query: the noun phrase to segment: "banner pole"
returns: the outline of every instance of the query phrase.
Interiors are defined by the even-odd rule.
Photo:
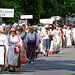
[[[2,16],[1,18],[1,26],[2,24]]]

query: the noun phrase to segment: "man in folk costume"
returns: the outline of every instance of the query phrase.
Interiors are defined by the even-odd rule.
[[[1,72],[1,67],[4,67],[5,65],[5,53],[7,56],[9,47],[8,44],[8,40],[6,36],[1,32],[3,32],[3,28],[4,27],[0,26],[0,70]]]
[[[27,44],[27,48],[26,51],[28,60],[29,58],[29,63],[33,64],[34,59],[35,55],[35,48],[38,46],[39,42],[38,36],[34,31],[33,27],[30,27],[30,31],[26,36],[25,41]],[[25,47],[26,49],[26,46]]]
[[[11,34],[9,38],[9,48],[8,61],[8,65],[10,68],[9,72],[10,71],[11,72],[15,72],[16,71],[15,68],[20,68],[20,51],[21,53],[20,47],[22,47],[22,41],[19,35],[17,34],[15,29],[13,27],[11,30]]]

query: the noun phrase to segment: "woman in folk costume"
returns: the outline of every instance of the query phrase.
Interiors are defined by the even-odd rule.
[[[4,35],[6,35],[9,42],[10,32],[11,27],[9,26],[7,26],[6,28],[6,32],[5,30]],[[5,70],[3,71],[7,71],[8,67],[8,55],[6,53],[5,58]]]
[[[57,25],[55,31],[54,29],[54,34],[56,38],[55,39],[55,52],[56,54],[59,53],[60,47],[61,35],[60,33],[62,32],[60,31],[58,26]]]
[[[2,35],[3,29],[2,25],[1,27],[0,25],[0,70],[1,72],[1,67],[4,67],[5,65],[5,55],[9,54],[8,53],[9,46],[8,45],[8,41],[7,37],[3,34]],[[5,66],[5,68],[6,68],[6,67]]]
[[[60,32],[61,36],[61,40],[60,47],[62,50],[64,40],[63,37],[64,37],[64,33],[62,29],[63,28],[60,28],[61,34]]]
[[[55,53],[54,50],[54,42],[55,44],[54,39],[54,27],[50,26],[50,32],[52,37],[51,40],[50,49],[49,54],[54,54]]]
[[[75,25],[72,31],[72,35],[74,42],[74,49],[75,47]]]
[[[62,31],[64,32],[63,39],[64,42],[63,43],[66,48],[66,35],[65,37],[67,27],[68,26],[64,25]]]
[[[50,45],[49,34],[50,34],[49,27],[48,25],[45,25],[45,32],[43,32],[43,49],[45,52],[44,53],[44,57],[45,55],[48,56],[48,53],[50,49]]]
[[[26,37],[26,33],[27,32],[23,31],[23,26],[20,26],[19,28],[19,32],[18,30],[17,33],[21,38],[24,42],[25,35]],[[24,49],[25,51],[24,47],[24,43],[21,48],[22,52],[21,51],[20,55],[21,61],[22,59]]]
[[[34,59],[35,55],[35,48],[38,46],[39,42],[38,36],[34,31],[33,27],[30,27],[29,31],[30,29],[30,31],[26,36],[25,41],[27,44],[27,51],[26,49],[27,53],[26,51],[27,55],[28,60],[29,58],[29,63],[33,64]]]
[[[41,33],[40,34],[41,38],[40,49],[40,53],[44,53],[45,55],[45,51],[43,49],[43,35],[45,31],[46,33],[45,27],[45,23],[42,28],[41,26]]]
[[[38,28],[38,35],[40,43],[39,45],[40,53],[43,53],[43,50],[42,39],[41,29],[43,28],[39,27]]]
[[[9,49],[8,60],[8,64],[10,68],[9,72],[10,71],[11,72],[15,72],[16,71],[15,68],[20,68],[20,51],[21,53],[20,47],[22,47],[22,41],[19,35],[17,34],[15,29],[13,27],[11,30],[11,34],[9,38]]]
[[[71,42],[71,31],[69,26],[68,25],[66,32],[65,37],[66,35],[66,43],[67,41],[66,46],[68,48],[72,45]]]
[[[36,52],[35,56],[35,60],[37,60],[38,55],[40,52],[40,41],[38,29],[37,27],[34,27],[34,30],[36,34],[37,36],[38,34],[39,44],[35,51]]]

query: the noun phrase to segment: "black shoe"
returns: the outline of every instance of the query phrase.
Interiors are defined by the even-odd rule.
[[[13,72],[16,72],[16,69],[13,69]]]
[[[10,68],[9,72],[16,72],[16,70],[14,69],[11,70]]]
[[[46,56],[45,54],[44,56]]]
[[[4,71],[7,71],[7,68],[5,68]]]
[[[47,56],[48,58],[48,53]]]
[[[30,65],[31,62],[32,61],[28,62]]]

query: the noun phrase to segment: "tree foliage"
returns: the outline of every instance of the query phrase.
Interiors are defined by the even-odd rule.
[[[19,18],[20,20],[20,15],[29,15],[29,14],[34,16],[33,20],[32,21],[33,23],[37,23],[35,22],[37,21],[41,18],[51,18],[49,17],[60,15],[58,16],[65,17],[66,15],[73,14],[74,13],[75,15],[75,0],[0,0],[0,8],[12,8],[16,11],[15,12],[14,16],[15,14],[14,18],[9,19],[11,18],[3,18],[3,22],[8,23],[6,24],[11,23],[12,23],[12,24],[16,22],[18,22]]]

